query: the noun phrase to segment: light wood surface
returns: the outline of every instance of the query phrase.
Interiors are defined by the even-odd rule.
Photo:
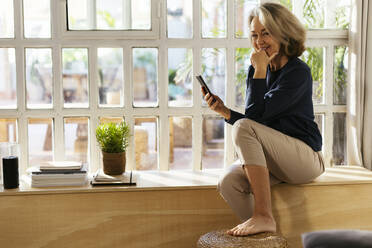
[[[0,195],[0,247],[117,247],[144,248],[149,247],[172,248],[195,247],[198,239],[202,234],[215,230],[228,228],[240,223],[218,193],[215,186],[220,172],[214,170],[204,172],[150,172],[142,173],[137,187],[101,187],[97,188],[85,187],[51,188],[42,189],[30,188],[23,184],[19,190],[1,190]],[[288,240],[291,246],[295,248],[301,247],[301,234],[305,232],[328,229],[353,229],[372,230],[372,173],[360,167],[327,168],[327,173],[310,184],[302,185],[278,184],[272,190],[274,215],[277,221],[279,230]]]

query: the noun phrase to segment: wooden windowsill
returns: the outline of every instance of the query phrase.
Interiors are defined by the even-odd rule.
[[[216,188],[217,183],[220,176],[224,171],[220,169],[218,170],[209,170],[197,172],[189,171],[146,171],[136,172],[140,174],[136,186],[92,186],[88,184],[84,186],[68,187],[49,187],[31,188],[22,178],[20,181],[20,186],[18,189],[4,190],[0,184],[0,196],[11,195],[53,194],[70,193],[77,193],[118,192],[133,191],[172,190],[197,189]],[[337,166],[339,167],[326,168],[326,172],[311,183],[299,185],[303,187],[320,186],[335,185],[368,184],[372,184],[372,172],[362,167],[356,166]]]
[[[220,176],[223,172],[223,169],[217,170],[209,170],[197,172],[189,171],[144,171],[136,172],[140,175],[137,180],[137,185],[133,186],[93,186],[88,183],[84,186],[45,187],[34,188],[29,186],[30,184],[25,176],[21,177],[19,189],[3,189],[2,184],[0,187],[0,195],[15,195],[46,194],[69,193],[76,193],[89,192],[93,193],[100,192],[111,192],[134,191],[168,190],[181,189],[189,189],[216,188],[217,183]]]

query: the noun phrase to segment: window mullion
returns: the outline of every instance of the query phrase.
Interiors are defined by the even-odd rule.
[[[193,121],[192,136],[193,158],[193,170],[196,171],[201,170],[201,164],[202,156],[201,158],[202,152],[201,154],[202,148],[202,125],[203,117],[201,112],[202,106],[202,98],[201,100],[202,95],[200,89],[200,85],[193,75],[193,93],[194,91],[193,100]],[[193,69],[194,75],[199,75],[201,72],[201,48],[202,47],[198,46],[193,49],[193,59],[194,57]]]
[[[227,46],[226,49],[226,88],[225,92],[226,106],[235,106],[235,97],[236,92],[235,81],[235,46]],[[225,123],[224,128],[224,132],[225,136],[224,139],[225,143],[224,148],[224,167],[228,167],[233,162],[234,158],[234,150],[231,137],[231,125]],[[227,27],[228,31],[227,33],[228,43],[232,43],[235,38],[235,17],[234,13],[235,9],[234,7],[235,1],[227,1]]]
[[[60,45],[52,47],[53,75],[53,110],[57,113],[56,117],[54,121],[54,159],[58,161],[64,160],[64,134],[63,113],[62,115],[63,107],[62,78],[62,74],[61,70],[62,66],[62,49]]]
[[[168,52],[165,46],[161,45],[159,48],[158,59],[158,88],[159,110],[160,110],[158,122],[159,126],[158,131],[158,140],[159,168],[161,170],[169,170],[169,129],[168,106],[168,81],[167,77],[168,73],[168,61],[167,57]]]
[[[93,27],[94,30],[97,26],[96,9],[96,0],[86,1],[88,16],[88,27]]]
[[[192,41],[195,45],[194,41],[195,42],[199,42],[201,38],[201,30],[202,32],[201,25],[202,25],[201,20],[202,22],[201,15],[201,2],[203,1],[197,0],[193,0],[193,39]],[[197,44],[199,43],[195,43]]]
[[[18,40],[23,40],[24,37],[23,32],[24,29],[23,24],[23,12],[22,14],[23,7],[22,0],[14,0],[14,31],[15,39]]]
[[[21,153],[20,151],[20,169],[19,167],[20,174],[24,174],[26,172],[28,161],[28,148],[27,119],[25,114],[26,112],[26,103],[25,99],[26,94],[25,81],[24,75],[26,74],[24,69],[25,63],[24,55],[25,57],[24,46],[17,46],[15,51],[16,61],[16,80],[17,102],[17,111],[19,115],[18,132],[18,141],[20,144]]]
[[[99,123],[99,116],[97,115],[98,111],[98,102],[99,104],[98,97],[98,74],[97,61],[98,63],[97,54],[97,46],[93,46],[88,48],[88,56],[89,72],[88,76],[89,88],[89,97],[90,101],[89,106],[90,112],[89,127],[90,133],[88,139],[90,141],[88,145],[88,152],[90,168],[91,171],[96,171],[99,167],[100,150],[97,144],[95,133],[95,129]]]
[[[193,85],[193,99],[192,118],[192,146],[193,152],[192,167],[195,172],[201,170],[202,132],[202,126],[201,101],[201,97],[200,86],[196,79],[195,80],[195,75],[199,75],[201,72],[201,30],[201,0],[193,0],[193,39],[191,42],[193,46],[193,75],[192,79]]]
[[[124,82],[124,118],[126,123],[130,126],[131,136],[129,145],[127,148],[126,156],[127,156],[126,170],[132,170],[136,168],[135,159],[134,136],[134,125],[133,106],[132,102],[133,98],[133,86],[132,79],[133,74],[132,51],[132,46],[125,46],[123,49],[123,60]]]
[[[59,1],[55,1],[51,0],[50,6],[51,16],[51,36],[52,40],[57,39],[59,40],[61,35],[61,24],[60,26],[61,19],[59,7],[62,6],[57,2]]]
[[[325,165],[326,167],[330,167],[331,165],[332,154],[333,140],[333,113],[331,110],[327,109],[325,113],[324,123],[325,123],[324,133],[323,142],[323,153],[325,161]]]
[[[333,100],[333,49],[334,51],[333,45],[328,45],[325,52],[324,57],[324,61],[325,61],[323,70],[324,72],[324,90],[325,104],[327,108],[325,115],[325,130],[323,139],[324,143],[324,151],[325,163],[327,167],[331,166],[332,153],[333,145],[333,114],[332,110]]]

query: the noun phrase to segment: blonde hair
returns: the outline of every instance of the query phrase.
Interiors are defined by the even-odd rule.
[[[272,36],[275,39],[280,43],[280,48],[279,53],[288,57],[298,57],[305,51],[306,30],[302,24],[295,15],[290,12],[287,8],[279,4],[273,3],[264,3],[252,10],[249,16],[249,25],[250,25],[254,17],[258,17],[259,20],[262,24]]]

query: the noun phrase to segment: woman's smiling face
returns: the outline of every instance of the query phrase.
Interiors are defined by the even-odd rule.
[[[259,20],[257,16],[252,19],[251,25],[250,23],[251,39],[252,43],[254,47],[258,50],[259,50],[263,49],[269,57],[275,53],[279,53],[280,46],[279,42],[273,38],[271,34],[266,29]]]

